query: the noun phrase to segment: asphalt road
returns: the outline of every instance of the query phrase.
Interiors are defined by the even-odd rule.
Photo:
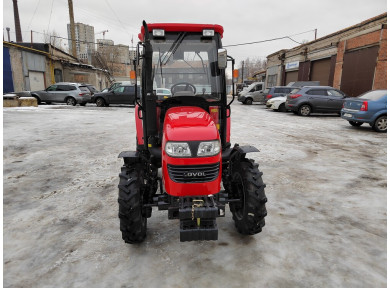
[[[218,218],[219,241],[180,243],[178,220],[168,220],[166,211],[153,210],[153,215],[148,221],[148,237],[142,245],[131,245],[123,243],[119,229],[117,194],[118,176],[122,162],[117,157],[121,151],[135,149],[134,107],[119,107],[98,108],[93,105],[69,107],[64,105],[43,105],[36,108],[3,108],[3,287],[342,287],[386,287],[386,250],[387,136],[372,131],[369,126],[353,127],[336,115],[317,115],[305,118],[288,113],[280,113],[267,110],[261,105],[245,106],[235,102],[232,107],[232,143],[259,147],[260,153],[247,154],[260,164],[268,198],[266,224],[262,232],[254,236],[241,236],[236,231],[228,207],[225,218]]]

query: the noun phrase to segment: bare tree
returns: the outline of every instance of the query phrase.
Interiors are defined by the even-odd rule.
[[[249,58],[249,57],[243,62],[245,62],[244,67],[244,78],[248,79],[249,80],[255,80],[253,77],[254,73],[259,71],[264,70],[266,69],[266,65],[267,63],[266,59],[262,59],[261,57]]]
[[[52,30],[52,31],[48,33],[44,33],[44,42],[47,43],[51,44],[52,46],[62,50],[66,50],[65,49],[63,46],[62,40],[63,40],[55,30]]]

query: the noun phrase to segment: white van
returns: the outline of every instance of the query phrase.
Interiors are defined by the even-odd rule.
[[[250,85],[250,86],[246,88],[241,92],[239,94],[238,101],[242,102],[244,104],[252,104],[253,100],[259,98],[261,93],[264,91],[265,87],[265,83],[263,82],[255,82]]]

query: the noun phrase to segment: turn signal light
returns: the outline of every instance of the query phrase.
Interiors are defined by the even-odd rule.
[[[292,98],[290,99],[295,99],[302,96],[301,94],[294,94],[290,96]]]
[[[361,109],[360,107],[360,111],[368,111],[368,102],[366,101],[365,100],[362,104]]]

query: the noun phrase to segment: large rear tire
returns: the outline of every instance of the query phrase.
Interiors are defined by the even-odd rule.
[[[119,175],[120,179],[119,186],[119,197],[118,195],[119,210],[120,228],[123,240],[127,243],[134,244],[143,242],[146,237],[147,223],[147,218],[143,210],[143,198],[144,190],[143,186],[144,178],[144,171],[140,165],[135,165],[133,166],[123,166]]]
[[[262,172],[259,171],[258,166],[253,160],[243,159],[236,167],[233,172],[230,188],[230,194],[229,198],[238,199],[241,201],[229,203],[230,209],[233,215],[233,219],[235,222],[235,226],[239,233],[247,235],[253,235],[261,232],[265,222],[264,218],[267,214],[267,212],[265,204],[267,200],[264,190],[265,186],[262,179]]]

